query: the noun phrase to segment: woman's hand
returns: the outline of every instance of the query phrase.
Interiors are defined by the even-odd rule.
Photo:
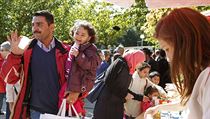
[[[134,96],[132,94],[128,93],[126,97],[125,96],[126,101],[134,98]]]
[[[152,118],[154,114],[155,115],[158,111],[158,106],[153,106],[155,107],[151,107],[146,110],[144,115],[144,119],[152,119],[151,116]]]
[[[150,101],[149,97],[145,96],[143,96],[143,102],[146,102]]]

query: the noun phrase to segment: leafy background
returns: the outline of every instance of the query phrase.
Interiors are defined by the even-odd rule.
[[[83,19],[87,20],[93,24],[97,31],[98,40],[97,45],[101,48],[107,48],[108,45],[115,46],[121,44],[125,46],[135,46],[144,41],[144,45],[149,45],[158,46],[155,40],[152,36],[156,24],[159,19],[164,15],[172,9],[164,9],[148,10],[145,4],[145,0],[136,0],[135,4],[129,8],[121,8],[113,5],[109,3],[94,1],[85,2],[81,0],[32,0],[0,0],[0,37],[0,43],[6,40],[6,36],[12,31],[16,29],[18,30],[19,34],[24,35],[29,37],[32,35],[31,30],[31,24],[32,16],[35,11],[42,10],[48,10],[52,12],[55,16],[55,21],[56,27],[55,32],[55,36],[61,40],[65,42],[71,42],[72,39],[69,35],[69,30],[73,25],[74,21],[78,19]],[[200,7],[192,7],[200,11],[210,10],[210,6],[204,6]],[[114,26],[120,27],[120,30],[113,29]],[[141,40],[140,35],[144,34],[145,38]]]

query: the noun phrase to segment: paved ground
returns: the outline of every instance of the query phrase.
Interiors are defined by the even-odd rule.
[[[93,115],[93,111],[95,103],[90,103],[87,99],[83,100],[85,101],[85,108],[87,112],[86,113],[87,118],[88,117],[92,117]]]
[[[92,117],[93,116],[93,112],[94,106],[95,104],[90,103],[89,101],[85,99],[85,108],[87,112],[86,114],[88,117]],[[3,105],[2,110],[6,112],[6,103],[4,98],[4,102]],[[0,115],[0,119],[5,119],[6,118],[5,115]]]

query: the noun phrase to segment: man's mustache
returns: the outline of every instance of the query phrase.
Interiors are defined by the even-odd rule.
[[[33,34],[38,33],[42,33],[39,31],[34,31]]]

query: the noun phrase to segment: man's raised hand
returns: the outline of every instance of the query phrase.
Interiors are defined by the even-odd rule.
[[[26,48],[27,50],[28,46],[32,40],[33,39],[30,39],[24,36],[18,36],[17,30],[13,32],[8,36],[7,37],[8,41],[10,42],[11,48],[11,52],[16,55],[23,55],[23,54]],[[21,41],[22,40],[24,41]]]

